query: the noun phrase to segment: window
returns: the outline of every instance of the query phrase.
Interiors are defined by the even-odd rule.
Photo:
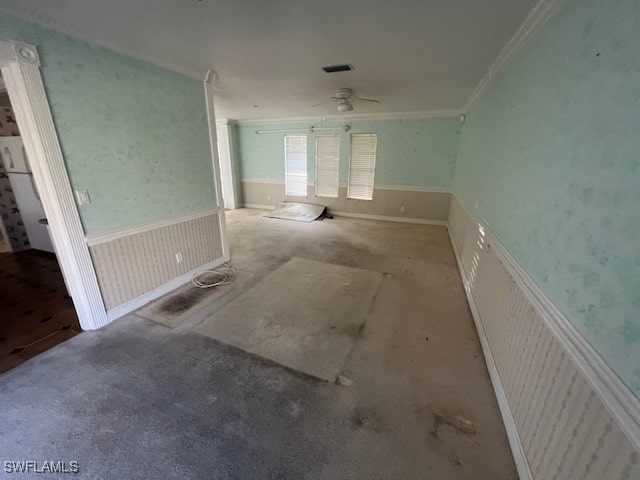
[[[290,136],[285,136],[285,194],[288,196],[307,196],[307,137],[303,135],[292,135]]]
[[[339,187],[339,156],[340,138],[336,135],[318,135],[316,138],[316,196],[329,197],[338,197]]]
[[[348,198],[364,200],[372,200],[373,194],[377,140],[377,135],[373,134],[351,134],[351,152],[349,176],[348,191]]]

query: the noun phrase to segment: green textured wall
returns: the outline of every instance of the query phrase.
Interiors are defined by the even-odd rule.
[[[2,15],[0,19],[0,40],[14,39],[37,45],[41,58],[43,78],[73,189],[88,189],[92,203],[79,208],[86,233],[214,206],[215,198],[203,86],[199,81],[70,37]]]
[[[341,132],[340,183],[346,185],[348,177],[349,147],[349,133],[373,133],[378,135],[375,184],[383,186],[451,187],[459,140],[459,125],[457,117],[439,117],[435,118],[417,118],[358,121],[330,122],[306,122],[270,124],[240,125],[238,129],[238,157],[240,161],[242,179],[284,181],[284,133],[256,135],[256,130],[286,130],[305,129],[312,125],[319,127],[336,126],[347,124],[352,127],[351,132]],[[315,181],[315,134],[308,134],[308,150],[309,182]]]
[[[640,391],[640,2],[625,0],[570,0],[536,35],[494,85],[470,111],[463,129],[454,183],[454,193],[476,218],[484,218],[522,267],[637,395]]]

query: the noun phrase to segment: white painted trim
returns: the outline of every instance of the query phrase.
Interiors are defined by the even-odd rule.
[[[376,215],[363,214],[344,212],[333,211],[329,209],[331,215],[351,218],[364,219],[395,222],[441,226],[446,226],[448,222],[440,220],[433,220],[403,217]]]
[[[256,209],[265,210],[271,210],[275,208],[275,206],[273,205],[253,204],[244,204],[244,208]]]
[[[238,162],[234,146],[234,141],[233,130],[228,123],[224,128],[226,133],[226,142],[228,150],[228,156],[230,179],[232,190],[233,205],[226,208],[239,208],[241,205],[241,200],[238,187],[237,176],[237,166]]]
[[[116,240],[122,238],[181,223],[216,214],[221,210],[218,207],[208,209],[195,212],[170,216],[159,219],[147,221],[127,226],[113,228],[89,234],[86,237],[87,244],[91,247]]]
[[[411,118],[457,117],[461,112],[459,109],[450,109],[448,110],[431,110],[400,112],[372,113],[332,115],[323,115],[288,117],[265,119],[256,118],[252,119],[246,119],[230,120],[241,125],[282,124],[296,122],[324,122],[326,117],[326,122],[336,122],[354,120],[387,120]]]
[[[199,267],[179,276],[164,284],[144,294],[122,304],[107,311],[107,316],[110,322],[119,318],[133,311],[138,309],[156,299],[189,282],[194,276],[202,271],[215,268],[226,262],[225,258],[221,257],[214,261]]]
[[[72,190],[40,73],[40,61],[36,47],[25,43],[0,41],[0,66],[17,120],[20,127],[26,151],[31,161],[34,179],[41,197],[53,243],[60,266],[82,328],[86,330],[96,329],[108,323],[108,319]]]
[[[640,399],[628,388],[594,348],[585,339],[542,291],[506,249],[486,221],[478,222],[466,209],[458,200],[458,203],[468,216],[476,221],[484,228],[486,241],[494,250],[505,267],[553,334],[564,348],[600,398],[603,404],[635,446],[640,449]]]
[[[203,82],[207,111],[207,117],[209,133],[210,147],[212,162],[216,200],[217,205],[220,207],[218,216],[221,239],[221,244],[224,260],[229,262],[230,258],[230,254],[226,223],[226,218],[223,199],[222,195],[220,162],[218,153],[217,142],[217,134],[215,116],[214,100],[213,69],[210,69],[205,76]]]
[[[233,209],[237,208],[235,181],[235,169],[232,154],[231,135],[229,127],[227,124],[222,125],[216,124],[218,136],[218,152],[220,164],[220,170],[222,190],[223,194],[224,208],[229,209]]]
[[[475,300],[468,287],[469,283],[458,251],[450,228],[447,222],[447,229],[456,260],[462,280],[465,292],[479,338],[487,367],[501,414],[516,467],[520,480],[534,480],[532,475],[509,403],[495,364],[485,331],[482,324],[480,315],[476,305]]]
[[[528,39],[546,22],[550,19],[562,4],[565,0],[539,0],[526,18],[520,25],[514,35],[503,48],[496,59],[477,85],[461,109],[461,113],[467,114],[470,109],[505,68],[510,63],[515,59]]]

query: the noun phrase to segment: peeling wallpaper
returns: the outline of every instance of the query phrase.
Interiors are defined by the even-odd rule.
[[[78,208],[87,233],[215,206],[215,198],[204,93],[201,82],[103,48],[3,15],[0,19],[0,38],[4,40],[14,39],[37,45],[41,57],[42,74],[73,189],[88,189],[92,203]]]
[[[238,131],[237,153],[242,179],[284,181],[284,133],[256,134],[255,130],[292,130],[293,134],[312,125],[319,127],[339,127],[346,123],[353,128],[347,133],[339,130],[318,133],[340,133],[340,185],[346,185],[348,180],[349,156],[349,133],[376,133],[378,137],[375,184],[382,186],[451,187],[459,140],[459,125],[457,117],[434,117],[378,120],[356,120],[317,122],[300,122],[292,123],[240,125]],[[308,180],[311,184],[315,180],[315,133],[308,133]]]
[[[454,194],[477,219],[485,219],[520,265],[635,393],[640,396],[640,126],[640,2],[625,0],[568,0],[559,12],[537,33],[524,50],[470,112],[463,129],[454,183]]]

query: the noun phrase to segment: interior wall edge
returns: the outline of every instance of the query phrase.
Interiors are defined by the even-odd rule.
[[[598,412],[596,416],[603,422],[601,434],[606,436],[612,432],[612,424],[606,421],[606,414],[610,415],[617,428],[627,438],[629,451],[635,451],[635,457],[629,456],[625,469],[640,468],[634,460],[640,449],[640,401],[544,294],[504,247],[489,227],[469,213],[453,195],[448,225],[453,247],[475,321],[479,324],[478,332],[480,337],[485,337],[487,367],[497,375],[494,386],[512,444],[517,444],[513,453],[518,463],[518,450],[527,451],[527,462],[534,474],[531,478],[548,478],[535,476],[547,461],[540,452],[530,447],[535,442],[546,441],[548,445],[556,442],[568,449],[573,448],[571,439],[567,440],[572,430],[574,435],[586,419],[561,411],[567,408],[578,408],[569,404],[568,398],[577,395],[580,381],[575,372],[571,376],[570,384],[557,384],[550,380],[561,369],[571,372],[573,367],[582,377],[594,397],[587,393],[582,393],[582,399]],[[534,414],[546,418],[555,418],[561,426],[547,426],[549,438],[539,431],[540,425],[532,426]],[[605,413],[592,406],[593,398],[598,398]],[[501,268],[509,278],[497,281]],[[601,437],[597,444],[600,450],[604,442]],[[525,390],[529,390],[530,397],[523,398]],[[543,405],[548,409],[544,411],[535,405]],[[515,352],[523,358],[512,358]],[[567,395],[563,401],[558,398],[563,394]],[[526,316],[528,320],[520,320],[519,316]],[[544,345],[552,341],[556,346]],[[519,331],[530,327],[530,331]],[[552,365],[554,358],[558,365]]]
[[[94,263],[103,299],[110,319],[122,314],[134,305],[138,305],[145,298],[149,301],[166,290],[166,285],[179,286],[181,281],[195,270],[202,269],[221,258],[224,262],[223,244],[219,218],[222,213],[217,212],[201,216],[116,238],[90,247],[91,256]]]
[[[469,97],[461,109],[460,113],[467,114],[471,108],[490,87],[493,82],[508,65],[513,60],[516,58],[521,49],[540,27],[549,20],[560,7],[565,0],[539,0],[525,19],[520,25],[513,36],[505,45],[496,59],[474,89]]]
[[[513,416],[506,393],[494,360],[488,340],[481,321],[479,312],[473,297],[470,291],[466,286],[468,281],[452,231],[447,221],[447,229],[463,284],[466,296],[472,315],[475,327],[477,331],[486,365],[498,404],[513,457],[520,480],[533,480],[533,478],[522,444],[516,423]]]
[[[55,20],[48,15],[42,13],[18,6],[3,5],[2,8],[4,12],[22,21],[37,25],[42,28],[45,28],[59,34],[78,39],[103,49],[108,49],[120,54],[155,65],[157,66],[194,79],[200,80],[205,72],[197,69],[189,68],[185,68],[165,61],[157,57],[152,57],[141,54],[123,45],[108,41],[92,32],[87,31],[83,29],[81,33],[78,33],[78,29],[72,28],[63,22]]]

